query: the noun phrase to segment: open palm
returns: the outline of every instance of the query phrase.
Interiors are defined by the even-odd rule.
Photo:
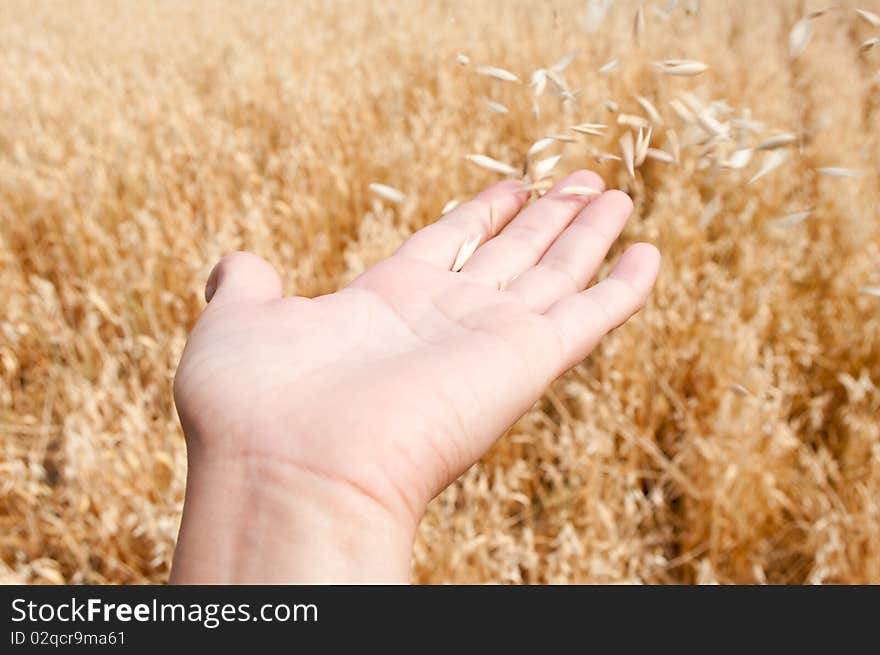
[[[625,252],[609,277],[584,292],[631,213],[631,200],[621,192],[609,191],[591,198],[563,193],[570,186],[604,187],[598,175],[581,171],[569,176],[541,199],[524,207],[527,196],[516,182],[498,183],[408,239],[394,255],[374,266],[341,291],[314,299],[282,297],[279,278],[269,263],[241,252],[225,257],[210,277],[207,293],[210,302],[190,337],[175,382],[175,398],[190,446],[233,458],[249,458],[314,475],[369,497],[402,522],[416,524],[429,500],[475,461],[537,399],[552,380],[586,356],[601,337],[641,308],[656,276],[660,256],[652,246],[637,243]],[[481,234],[481,244],[458,273],[451,270],[464,241]]]

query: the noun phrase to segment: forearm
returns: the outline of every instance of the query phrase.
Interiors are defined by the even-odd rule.
[[[413,530],[394,522],[381,505],[338,482],[262,459],[206,459],[191,454],[184,511],[170,581],[175,584],[405,583],[409,581]]]

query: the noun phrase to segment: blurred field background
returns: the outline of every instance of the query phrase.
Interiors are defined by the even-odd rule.
[[[589,166],[632,195],[637,209],[621,241],[650,240],[665,254],[657,289],[644,313],[606,339],[590,359],[560,380],[488,455],[433,503],[418,535],[414,582],[880,583],[880,186],[880,47],[860,46],[880,32],[857,8],[880,13],[877,0],[846,4],[809,18],[823,3],[761,0],[687,2],[368,0],[305,2],[65,2],[3,0],[0,22],[0,578],[8,582],[132,583],[166,581],[183,498],[186,456],[171,397],[171,380],[188,331],[202,308],[203,285],[211,266],[225,250],[251,249],[282,271],[287,293],[313,295],[337,289],[439,214],[449,199],[463,199],[500,177],[463,159],[467,153],[482,153],[520,168],[530,144],[547,135],[567,134],[539,156],[563,155],[552,176]],[[680,155],[677,164],[649,158],[630,177],[621,156],[620,138],[635,131],[619,113],[642,116],[653,124],[651,147]],[[710,67],[692,78],[661,74],[654,61],[692,58]],[[481,64],[512,70],[523,83],[504,82],[475,72]],[[402,190],[404,202],[392,203],[369,191],[370,182]],[[598,137],[579,134],[568,127],[585,121],[608,125]],[[560,62],[540,97],[531,75]],[[780,133],[794,140],[777,149],[750,150]],[[508,108],[507,115],[490,109],[487,98]]]

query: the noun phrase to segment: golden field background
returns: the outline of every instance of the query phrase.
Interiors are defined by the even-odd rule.
[[[8,582],[130,583],[166,581],[184,492],[185,452],[171,397],[171,380],[188,331],[201,311],[203,284],[212,265],[226,250],[252,249],[280,269],[288,293],[311,295],[332,291],[396,247],[404,236],[436,218],[448,199],[463,199],[499,177],[462,159],[466,153],[483,153],[520,167],[530,143],[551,133],[578,137],[545,152],[564,154],[554,175],[588,166],[634,197],[636,210],[621,241],[647,240],[659,246],[665,258],[656,290],[643,314],[605,339],[591,358],[561,379],[488,455],[432,503],[416,543],[413,580],[420,582],[880,583],[880,300],[870,289],[880,287],[880,46],[860,51],[860,44],[880,31],[852,10],[880,11],[878,2],[847,3],[811,21],[815,34],[799,58],[789,56],[789,31],[820,3],[748,1],[680,2],[664,19],[665,0],[644,4],[644,30],[634,39],[635,2],[434,1],[230,2],[5,2],[0,12],[0,578]],[[709,143],[668,104],[688,93],[737,130],[740,147],[785,131],[798,135],[783,166],[748,184],[772,151],[758,152],[743,169],[719,167],[731,143]],[[619,161],[595,158],[593,151],[619,153],[620,126],[607,100],[629,114],[645,115],[635,96],[649,98],[661,115],[651,146],[671,150],[670,129],[681,139],[680,165],[648,159],[632,179]],[[564,100],[553,87],[539,97],[540,119],[533,114],[530,74],[576,50],[579,54],[561,74],[576,93]],[[673,58],[698,59],[711,67],[696,78],[660,75],[652,62]],[[367,190],[372,181],[392,185],[408,196],[400,205],[383,201]],[[524,79],[520,85],[477,75],[477,64],[505,67]],[[606,135],[586,138],[567,129],[576,122],[605,122]],[[854,178],[821,175],[822,166],[859,170]],[[510,107],[507,116],[486,110],[484,96]],[[622,64],[607,74],[597,70],[615,58]],[[807,219],[777,222],[809,208]]]

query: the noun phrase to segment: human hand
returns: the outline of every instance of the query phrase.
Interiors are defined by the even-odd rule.
[[[570,175],[539,200],[524,207],[528,196],[515,181],[498,183],[409,238],[394,255],[369,269],[340,292],[314,298],[282,298],[279,276],[267,262],[243,252],[225,256],[212,272],[206,290],[208,305],[191,334],[175,378],[175,398],[188,443],[189,462],[187,497],[172,582],[407,581],[413,534],[429,500],[481,457],[501,434],[536,401],[554,379],[587,356],[601,338],[641,308],[656,277],[660,256],[653,246],[638,243],[627,249],[607,279],[584,291],[631,213],[632,203],[624,193],[610,190],[592,198],[561,193],[566,186],[605,187],[598,175],[583,171]],[[474,235],[482,235],[481,244],[458,273],[450,270],[463,243]]]

